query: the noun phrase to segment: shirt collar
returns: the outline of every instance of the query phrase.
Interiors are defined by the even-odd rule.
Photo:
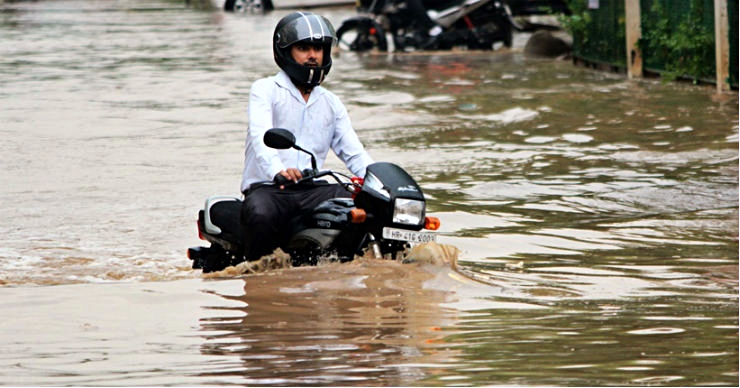
[[[287,73],[281,70],[275,77],[276,82],[279,86],[289,90],[291,94],[297,99],[301,101],[304,101],[300,91],[298,89],[287,74]],[[323,94],[324,90],[322,86],[316,86],[311,93],[311,97],[309,99],[309,103],[316,96]]]

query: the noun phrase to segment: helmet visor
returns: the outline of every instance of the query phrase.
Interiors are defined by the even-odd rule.
[[[280,48],[285,48],[300,41],[305,41],[320,44],[334,44],[336,40],[335,30],[329,21],[321,15],[309,14],[307,15],[302,15],[296,19],[289,22],[278,31],[277,44]]]

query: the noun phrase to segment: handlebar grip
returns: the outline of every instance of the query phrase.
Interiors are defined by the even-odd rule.
[[[278,173],[275,176],[273,179],[274,182],[279,185],[284,185],[290,183],[292,183],[289,179]]]

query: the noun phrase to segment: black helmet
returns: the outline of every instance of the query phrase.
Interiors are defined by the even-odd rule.
[[[275,62],[283,70],[299,85],[310,88],[317,86],[322,82],[332,66],[331,53],[331,47],[337,40],[333,26],[325,17],[308,12],[294,12],[281,19],[276,26],[273,36],[273,50]],[[323,46],[323,59],[322,66],[305,66],[294,61],[289,48],[299,42]]]

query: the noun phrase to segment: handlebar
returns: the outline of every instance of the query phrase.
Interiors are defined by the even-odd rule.
[[[354,194],[360,191],[362,178],[352,177],[345,174],[329,170],[318,171],[315,156],[310,152],[296,145],[296,140],[294,134],[287,129],[277,128],[267,130],[263,137],[265,143],[268,147],[276,149],[284,149],[293,148],[310,155],[312,168],[307,168],[302,171],[302,178],[295,182],[289,180],[280,174],[278,174],[270,181],[257,182],[255,185],[274,184],[285,186],[300,184],[304,184],[318,178],[329,175],[338,183],[344,185],[347,190]],[[344,178],[350,182],[343,181],[340,177]]]
[[[320,171],[315,169],[307,168],[302,171],[302,178],[297,181],[291,181],[280,174],[277,174],[273,180],[275,184],[283,186],[288,186],[306,184],[313,181],[315,179],[326,176],[330,176],[338,183],[346,186],[349,191],[354,192],[348,187],[355,186],[358,190],[361,185],[357,183],[356,179],[348,175],[330,170],[324,170]],[[344,178],[350,181],[346,181],[341,178]]]

